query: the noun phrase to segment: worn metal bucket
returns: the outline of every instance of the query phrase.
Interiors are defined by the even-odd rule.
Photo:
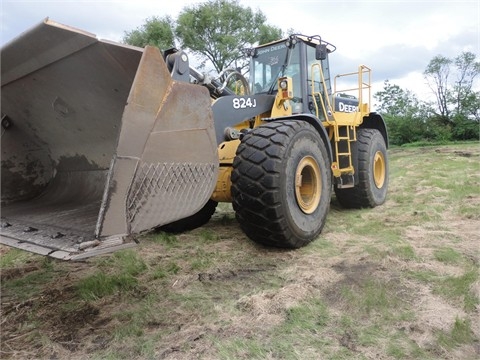
[[[159,50],[152,47],[140,48],[99,40],[94,35],[47,20],[2,47],[1,78],[1,102],[2,124],[1,149],[2,243],[39,253],[65,259],[84,257],[132,245],[132,235],[194,214],[207,202],[215,186],[218,169],[217,148],[209,92],[201,86],[173,81]]]

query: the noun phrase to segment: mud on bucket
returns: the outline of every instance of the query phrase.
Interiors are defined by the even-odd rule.
[[[218,166],[215,135],[208,91],[200,86],[173,81],[158,49],[150,47],[144,49],[98,40],[94,35],[56,23],[47,19],[2,48],[1,90],[2,118],[1,158],[2,173],[2,243],[39,253],[65,259],[82,257],[128,246],[131,235],[186,217],[196,212],[208,201],[215,185]]]

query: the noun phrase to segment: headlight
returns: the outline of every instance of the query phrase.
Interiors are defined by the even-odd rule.
[[[288,82],[285,80],[281,80],[279,86],[280,84],[280,88],[284,90],[287,89],[288,85]]]

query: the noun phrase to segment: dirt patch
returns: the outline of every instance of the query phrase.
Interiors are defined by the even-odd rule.
[[[466,157],[476,157],[480,156],[479,148],[478,145],[476,146],[472,146],[472,148],[461,149],[457,149],[453,147],[441,147],[433,149],[434,152],[438,154],[452,154],[457,156]]]
[[[36,271],[40,269],[40,266],[36,264],[32,264],[34,265],[28,265],[20,267],[8,268],[2,269],[0,273],[0,280],[1,282],[24,276],[29,273]]]
[[[289,284],[279,289],[268,291],[257,294],[250,295],[240,298],[237,304],[242,310],[261,323],[268,324],[272,324],[282,320],[285,311],[299,304],[301,301],[306,299],[311,293],[310,287],[303,284]]]
[[[206,283],[206,282],[227,281],[239,281],[252,278],[253,275],[264,272],[270,270],[274,270],[276,266],[272,265],[273,266],[261,268],[231,269],[218,269],[214,272],[206,273],[198,273],[198,281]]]
[[[13,294],[2,294],[2,355],[16,358],[20,353],[20,358],[36,358],[48,355],[52,358],[64,358],[85,347],[93,336],[92,342],[98,341],[94,334],[101,334],[105,342],[105,334],[101,333],[102,325],[109,321],[101,317],[101,308],[95,304],[79,300],[76,290],[72,285],[73,279],[69,276],[57,279],[50,287],[44,289],[28,300],[18,303]],[[13,271],[8,271],[2,280],[9,279],[39,270],[39,265],[30,265],[23,269],[17,268]],[[48,343],[56,345],[44,348],[44,343],[37,341],[42,338],[49,339]],[[19,349],[26,349],[19,353]],[[48,353],[43,353],[44,349]]]

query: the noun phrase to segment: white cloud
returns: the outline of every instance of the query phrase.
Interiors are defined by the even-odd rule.
[[[386,79],[395,80],[413,90],[421,87],[421,74],[431,59],[438,54],[453,57],[464,51],[471,51],[480,54],[480,0],[405,0],[401,1],[383,0],[346,1],[338,0],[239,0],[240,4],[264,12],[269,23],[285,30],[292,28],[307,35],[320,35],[337,46],[337,52],[332,55],[331,66],[334,72],[354,71],[361,62],[373,68],[374,81],[381,84]],[[121,41],[125,31],[130,31],[142,25],[148,17],[171,15],[174,19],[184,7],[208,1],[204,0],[178,0],[174,1],[144,0],[1,0],[1,23],[2,31],[1,44],[5,43],[47,17],[59,22],[94,33],[100,38]]]

